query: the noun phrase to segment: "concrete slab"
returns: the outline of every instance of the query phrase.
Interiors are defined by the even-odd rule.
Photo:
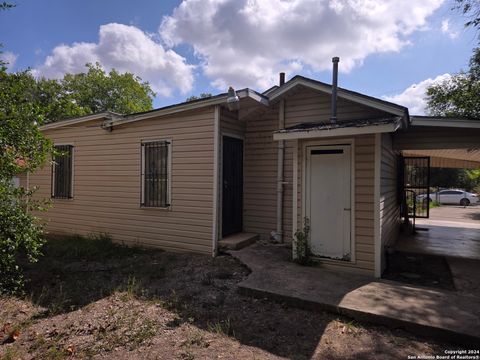
[[[436,337],[463,344],[480,344],[480,298],[462,295],[451,292],[411,286],[389,281],[380,281],[366,276],[314,267],[304,267],[290,261],[291,249],[284,247],[256,244],[238,251],[229,251],[253,271],[239,286],[241,292],[258,297],[266,297],[286,302],[292,305],[306,308],[330,311],[349,316],[356,319],[396,327],[401,327],[418,334]]]
[[[454,285],[458,292],[466,295],[470,295],[480,299],[480,260],[465,259],[457,258],[451,258],[446,258],[448,264],[453,278]]]
[[[415,235],[401,236],[395,244],[395,249],[399,251],[424,254],[429,254],[450,257],[458,257],[467,259],[480,260],[480,206],[470,206],[466,207],[454,206],[443,206],[431,209],[430,219],[416,219],[416,225],[427,231],[418,231]]]
[[[258,238],[258,234],[252,233],[247,233],[243,232],[227,236],[219,241],[219,246],[220,250],[238,250],[243,248],[254,243]]]

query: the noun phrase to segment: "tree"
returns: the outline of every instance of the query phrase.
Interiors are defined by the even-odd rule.
[[[464,25],[467,26],[480,27],[480,0],[456,0],[457,5],[455,7],[456,9],[460,9],[464,14],[470,18]]]
[[[79,108],[74,110],[84,114],[88,114],[106,111],[110,111],[125,114],[147,111],[152,109],[152,101],[155,94],[152,90],[148,82],[142,82],[141,78],[127,72],[122,74],[113,69],[107,74],[101,67],[99,63],[86,65],[88,70],[86,73],[74,74],[66,74],[60,82],[61,88],[60,97],[61,101],[73,102]],[[54,120],[56,118],[50,118],[50,121]],[[44,84],[48,87],[51,84]]]
[[[37,260],[43,243],[42,224],[31,214],[30,210],[41,209],[42,203],[28,200],[32,192],[21,188],[15,188],[12,183],[12,176],[30,171],[35,171],[46,159],[52,148],[51,142],[43,136],[38,127],[44,122],[44,116],[35,99],[35,80],[28,71],[16,73],[7,73],[5,65],[0,65],[0,293],[17,292],[22,289],[23,277],[17,261],[19,255],[23,254],[32,262]]]
[[[480,119],[480,48],[476,48],[470,60],[469,69],[465,72],[461,72],[442,82],[434,85],[427,89],[427,110],[431,115],[438,116],[463,117]]]
[[[1,3],[0,4],[0,10],[5,10],[15,7],[16,5],[11,3],[3,2]]]
[[[194,101],[195,100],[207,98],[212,97],[212,94],[210,93],[202,93],[198,96],[192,95],[186,99],[186,102]]]

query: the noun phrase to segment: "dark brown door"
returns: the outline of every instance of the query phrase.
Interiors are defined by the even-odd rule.
[[[243,227],[243,141],[239,139],[225,136],[223,138],[223,156],[222,213],[222,236],[226,236],[234,233],[241,232]]]

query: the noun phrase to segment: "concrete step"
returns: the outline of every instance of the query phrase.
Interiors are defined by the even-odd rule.
[[[219,248],[221,251],[230,250],[238,250],[243,248],[251,244],[252,244],[258,240],[259,235],[254,233],[247,233],[243,232],[227,236],[219,241]]]

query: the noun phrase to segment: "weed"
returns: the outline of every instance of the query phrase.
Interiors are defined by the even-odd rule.
[[[175,318],[167,323],[166,324],[167,327],[174,328],[180,326],[182,323],[182,319],[178,317],[175,317]]]
[[[138,311],[128,311],[121,313],[115,312],[113,319],[107,326],[96,331],[95,336],[99,348],[109,351],[121,346],[126,346],[131,350],[146,342],[156,335],[156,325],[155,321],[141,317]]]
[[[182,343],[182,346],[188,347],[192,346],[196,345],[194,346],[204,347],[206,344],[203,334],[199,331],[192,331],[188,336],[186,340]]]
[[[61,336],[56,336],[51,339],[45,339],[42,335],[38,335],[33,343],[30,347],[30,352],[37,352],[38,359],[60,360],[68,357],[68,354],[59,343]]]
[[[310,231],[310,221],[306,216],[304,219],[304,225],[302,230],[298,230],[295,232],[294,245],[295,252],[294,257],[294,261],[301,265],[306,265],[309,263],[310,253],[309,239]]]
[[[185,360],[194,360],[195,356],[194,355],[190,349],[188,349],[186,350],[180,354],[180,359]]]
[[[359,332],[361,328],[361,326],[356,322],[352,320],[346,323],[345,322],[342,329],[342,333],[357,335]]]
[[[209,331],[212,332],[229,336],[232,335],[234,338],[235,336],[230,317],[225,320],[220,321],[213,323],[208,323],[207,326]]]
[[[8,347],[1,358],[3,360],[13,360],[20,359],[21,357],[17,349],[13,347]]]
[[[174,310],[172,311],[180,310],[185,307],[185,305],[182,301],[180,297],[175,290],[172,290],[170,295],[164,302],[164,307],[168,310]]]
[[[152,320],[148,319],[144,319],[142,323],[139,325],[137,325],[130,339],[133,344],[135,345],[139,345],[144,343],[154,337],[156,333],[156,323]]]

